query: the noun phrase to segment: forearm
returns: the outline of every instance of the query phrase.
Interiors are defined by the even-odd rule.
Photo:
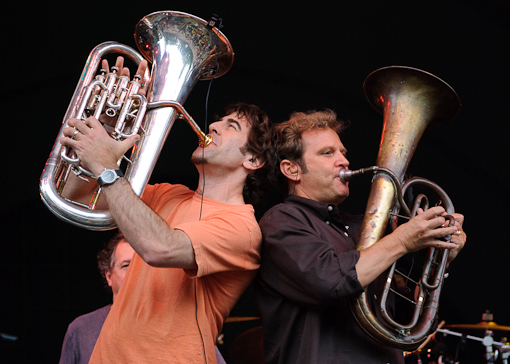
[[[421,213],[414,217],[406,223],[401,225],[390,234],[384,237],[368,248],[361,251],[360,259],[356,266],[360,283],[364,286],[369,284],[395,261],[404,255],[408,253],[431,247],[446,249],[456,249],[459,247],[454,243],[448,242],[441,239],[456,232],[458,227],[454,226],[450,227],[445,225],[446,221],[442,215],[445,210],[439,206],[435,206]]]
[[[173,229],[135,194],[126,178],[121,178],[113,184],[103,187],[103,192],[111,212],[120,230],[137,253],[150,265],[161,267],[170,267],[190,269],[196,268],[195,256],[191,242],[187,235],[182,231]]]
[[[384,272],[397,260],[405,254],[405,252],[401,244],[398,244],[392,237],[387,236],[368,248],[361,250],[359,259],[356,265],[356,270],[360,284],[364,287],[368,286],[371,283]]]

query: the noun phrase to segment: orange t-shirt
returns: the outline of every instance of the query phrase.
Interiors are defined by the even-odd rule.
[[[260,261],[261,232],[254,216],[252,205],[230,205],[202,197],[184,186],[178,185],[160,184],[162,185],[147,186],[142,199],[173,228],[184,231],[192,242],[198,270],[187,270],[172,268],[157,268],[148,265],[135,253],[118,295],[104,324],[89,363],[201,363],[216,364],[214,344],[230,311],[256,274]],[[203,358],[206,353],[207,361]]]

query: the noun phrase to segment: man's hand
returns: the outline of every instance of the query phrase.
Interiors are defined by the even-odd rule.
[[[117,168],[117,162],[122,156],[128,150],[134,145],[139,138],[138,134],[119,142],[112,139],[105,130],[101,123],[108,124],[115,124],[116,118],[111,118],[103,114],[100,117],[101,122],[90,116],[87,120],[83,121],[73,118],[69,119],[67,125],[63,130],[63,136],[60,141],[62,145],[67,146],[73,149],[80,160],[83,167],[91,171],[94,175],[98,176],[106,168]],[[119,70],[119,74],[125,76],[130,77],[130,73],[129,68],[124,67],[124,57],[118,57],[115,65]],[[142,60],[139,65],[136,74],[143,78],[148,65],[146,60]],[[102,68],[108,70],[109,66],[107,60],[102,60]],[[145,90],[142,86],[138,91],[139,94],[145,95]]]
[[[457,245],[453,242],[447,242],[439,239],[455,233],[458,229],[457,225],[449,227],[446,223],[444,207],[439,206],[435,206],[417,215],[407,222],[398,227],[391,235],[398,239],[403,246],[406,253],[417,251],[429,247],[449,249],[456,249]]]
[[[117,169],[117,162],[124,154],[128,150],[140,139],[139,135],[132,136],[122,141],[117,141],[110,137],[98,120],[90,116],[87,120],[83,121],[73,118],[69,119],[68,126],[63,129],[63,136],[60,141],[64,145],[72,148],[80,160],[83,166],[97,176],[106,168]]]
[[[124,58],[120,56],[116,59],[115,67],[118,67],[118,76],[125,76],[130,78],[130,71],[128,67],[124,67]],[[118,117],[110,117],[103,113],[99,117],[99,121],[102,123],[114,128]],[[139,65],[136,74],[142,81],[148,66],[147,60],[142,60]],[[146,92],[147,84],[142,84],[142,87],[139,88],[137,94],[143,95],[145,96]],[[101,67],[102,69],[109,70],[109,64],[107,60],[103,59]]]
[[[455,259],[458,254],[463,248],[466,242],[467,237],[465,233],[462,228],[464,220],[464,216],[455,212],[452,216],[454,217],[455,221],[456,232],[452,235],[451,242],[457,246],[449,251],[447,262],[447,268],[451,262]]]

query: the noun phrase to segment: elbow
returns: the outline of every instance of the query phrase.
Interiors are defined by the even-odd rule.
[[[173,268],[192,269],[196,269],[197,265],[194,256],[190,256],[186,255],[176,254],[178,252],[162,251],[149,251],[141,253],[140,256],[147,264],[153,267],[160,268]]]
[[[163,267],[167,266],[163,263],[165,263],[164,259],[162,259],[162,254],[157,253],[155,252],[147,251],[141,253],[140,256],[147,264],[153,267]]]

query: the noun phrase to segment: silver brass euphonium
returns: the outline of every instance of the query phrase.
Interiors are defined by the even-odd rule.
[[[383,131],[376,166],[345,173],[341,177],[346,180],[357,174],[371,171],[375,173],[361,228],[357,249],[361,250],[370,247],[383,237],[390,218],[390,213],[394,213],[397,205],[410,217],[415,214],[418,207],[428,208],[428,200],[424,204],[422,194],[411,211],[402,199],[406,189],[416,185],[431,190],[442,203],[448,214],[452,214],[454,209],[450,199],[442,189],[432,182],[421,178],[412,178],[402,186],[404,175],[418,143],[425,129],[429,126],[439,126],[451,122],[457,115],[460,110],[460,101],[454,90],[442,80],[431,74],[414,68],[395,66],[380,69],[371,73],[364,82],[365,95],[373,107],[384,115]],[[367,300],[367,291],[350,300],[350,306],[356,320],[368,335],[382,344],[404,350],[414,350],[426,339],[430,332],[437,310],[446,265],[447,253],[444,249],[429,249],[428,259],[423,269],[418,297],[411,322],[403,324],[395,322],[387,312],[386,301],[395,269],[395,263],[390,269],[383,292],[378,298],[378,307],[371,307]]]
[[[186,13],[165,11],[150,14],[141,19],[136,27],[134,37],[141,55],[131,48],[115,42],[108,42],[98,45],[90,54],[65,116],[52,151],[47,161],[40,180],[40,194],[45,205],[60,219],[80,227],[92,230],[108,230],[117,226],[108,210],[95,211],[95,205],[101,189],[96,190],[95,196],[88,206],[62,198],[61,193],[68,177],[73,172],[85,181],[96,177],[81,166],[73,151],[63,147],[59,141],[69,118],[75,117],[83,120],[90,115],[98,116],[104,113],[118,117],[115,129],[109,133],[114,139],[121,140],[139,132],[141,138],[136,144],[127,160],[127,167],[124,173],[136,194],[140,196],[148,182],[165,141],[177,117],[185,119],[197,134],[201,145],[210,144],[210,137],[204,134],[182,106],[197,81],[215,78],[224,74],[231,68],[233,61],[233,50],[227,38],[216,28],[202,19]],[[128,57],[138,65],[145,57],[152,65],[151,77],[146,73],[143,82],[148,82],[146,97],[136,94],[140,85],[138,81],[128,84],[129,80],[117,76],[116,71],[107,74],[106,70],[95,76],[102,58],[111,52]]]

